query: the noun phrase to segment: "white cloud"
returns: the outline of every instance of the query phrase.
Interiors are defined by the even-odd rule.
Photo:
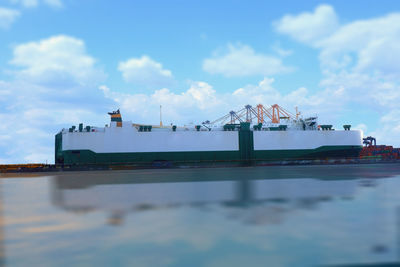
[[[322,19],[320,6],[312,13],[303,13],[299,15],[288,15],[284,17],[275,25],[279,32],[286,34],[299,41],[306,43],[319,50],[319,56],[321,68],[324,75],[320,85],[333,91],[342,90],[345,98],[341,100],[354,108],[363,107],[381,116],[380,120],[375,122],[378,127],[374,132],[372,127],[367,127],[371,134],[376,135],[379,143],[400,145],[398,138],[400,126],[400,121],[396,119],[400,111],[398,104],[400,100],[400,68],[398,63],[400,59],[400,19],[400,13],[394,13],[375,18],[353,21],[343,25],[338,25],[336,16],[332,7],[324,6],[326,17]],[[333,25],[321,34],[317,33],[310,36],[303,37],[302,30],[314,32],[313,28],[312,17],[321,19],[327,23],[331,21]],[[366,122],[371,123],[369,118],[365,118]],[[293,26],[297,24],[302,31]],[[321,21],[318,25],[325,25]]]
[[[280,44],[279,43],[275,43],[271,48],[280,56],[282,57],[286,57],[292,54],[293,52],[293,50],[287,49],[282,48]]]
[[[315,8],[313,13],[309,12],[305,12],[298,15],[286,15],[278,21],[274,23],[276,30],[281,33],[286,34],[298,41],[309,44],[314,44],[314,43],[331,34],[337,29],[339,25],[337,16],[332,6],[328,5],[320,5]]]
[[[20,44],[15,47],[13,52],[14,56],[10,63],[19,68],[14,72],[17,77],[22,79],[41,84],[64,85],[78,84],[83,85],[91,84],[103,79],[105,75],[100,69],[95,67],[95,59],[86,53],[85,45],[83,41],[66,35],[60,35],[37,41]]]
[[[385,110],[398,108],[398,103],[400,100],[400,85],[396,80],[383,79],[378,75],[371,75],[367,73],[341,71],[340,73],[331,73],[324,78],[321,82],[321,86],[329,88],[344,88],[349,98],[345,100],[358,105],[364,105],[378,112],[384,112]]]
[[[10,2],[14,4],[18,4],[24,7],[30,8],[31,7],[36,7],[38,4],[38,0],[10,0]]]
[[[118,66],[118,70],[122,72],[123,77],[125,81],[131,83],[141,85],[147,87],[160,87],[170,85],[173,81],[172,71],[163,68],[162,64],[157,62],[153,60],[149,57],[144,55],[140,58],[131,58],[125,61],[120,62]]]
[[[62,7],[63,5],[61,0],[44,0],[45,3],[53,7]]]
[[[281,59],[273,56],[256,53],[250,46],[239,44],[235,45],[229,43],[225,53],[214,53],[214,56],[203,61],[203,70],[212,74],[221,74],[228,77],[239,76],[251,76],[258,75],[265,76],[289,72],[293,70],[291,67],[284,66]]]
[[[392,145],[399,147],[400,143],[398,139],[400,135],[400,109],[394,109],[389,112],[383,116],[381,118],[379,122],[381,126],[371,133],[372,136],[376,137],[377,141],[377,144],[381,144]]]
[[[159,105],[163,105],[163,112],[165,120],[171,120],[171,122],[187,123],[194,120],[199,120],[203,119],[199,115],[207,110],[214,109],[220,105],[226,104],[217,98],[220,97],[213,88],[208,84],[204,82],[192,82],[188,90],[180,94],[175,93],[166,88],[156,90],[151,94],[125,94],[112,91],[106,86],[101,86],[100,88],[104,93],[106,97],[111,99],[116,102],[119,107],[124,111],[127,116],[123,116],[142,122],[154,122],[158,120],[159,112],[158,114]]]
[[[362,123],[361,123],[359,124],[358,124],[352,127],[352,129],[361,130],[365,133],[366,131],[367,133],[368,126],[366,124]]]
[[[97,82],[102,80],[104,73],[95,64],[95,59],[86,53],[84,41],[68,36],[55,36],[36,42],[31,42],[14,47],[14,57],[11,61],[12,65],[22,68],[14,72],[13,80],[8,82],[0,81],[0,127],[0,158],[4,163],[45,162],[53,162],[54,136],[61,128],[76,125],[80,122],[101,125],[107,118],[105,111],[111,110],[111,100],[105,99],[103,94],[99,91]]]
[[[382,17],[357,21],[341,26],[338,30],[328,37],[320,41],[318,46],[321,50],[320,56],[322,67],[325,69],[334,70],[351,67],[356,71],[368,71],[377,72],[384,75],[392,75],[399,72],[399,67],[397,63],[400,59],[400,49],[397,44],[400,40],[400,13],[394,13]]]
[[[364,106],[382,116],[380,120],[375,122],[377,126],[376,130],[370,127],[367,134],[377,137],[378,144],[387,144],[400,145],[398,139],[400,126],[400,122],[396,117],[400,111],[398,104],[400,100],[400,77],[399,73],[400,49],[397,45],[400,41],[400,14],[390,14],[383,17],[357,21],[342,26],[330,36],[319,43],[321,66],[325,74],[322,84],[333,88],[340,86],[344,87],[351,97],[351,102]]]
[[[37,7],[39,4],[41,2],[52,7],[54,7],[58,8],[63,6],[63,4],[61,0],[10,0],[10,2],[14,4],[18,4],[26,8],[30,8]]]
[[[98,124],[102,125],[107,116],[104,112],[108,110],[108,102],[96,88],[84,87],[81,86],[73,88],[56,88],[49,86],[35,85],[29,82],[13,81],[8,83],[4,82],[0,82],[0,92],[7,92],[0,100],[0,118],[3,122],[0,126],[0,154],[4,162],[12,163],[37,162],[53,161],[54,136],[61,128],[76,125],[81,122],[89,124]]]
[[[331,112],[333,107],[340,107],[341,103],[340,100],[344,98],[345,92],[342,90],[326,90],[313,95],[307,89],[302,87],[287,94],[281,94],[273,85],[274,79],[270,78],[264,78],[259,84],[246,86],[227,93],[218,93],[210,84],[203,82],[192,82],[187,90],[182,93],[177,94],[166,88],[154,91],[152,94],[129,94],[116,92],[105,86],[100,87],[106,97],[115,101],[115,105],[121,108],[124,119],[131,119],[134,121],[142,123],[158,123],[159,113],[159,105],[163,105],[163,112],[164,124],[172,123],[177,124],[200,123],[206,120],[211,121],[223,116],[232,110],[238,110],[242,108],[247,104],[256,105],[261,103],[266,106],[277,103],[281,105],[294,113],[294,107],[299,106],[306,116],[318,114],[322,121],[331,121],[336,119],[341,115],[340,112],[334,113]]]
[[[20,16],[20,12],[16,10],[7,8],[4,8],[0,7],[0,28],[4,29],[8,29],[11,25],[11,24],[15,22],[16,19]]]
[[[333,7],[326,5],[322,5],[317,7],[313,13],[302,13],[298,15],[287,15],[274,24],[278,32],[288,35],[298,41],[306,43],[316,48],[320,49],[320,57],[321,65],[324,71],[335,71],[346,68],[353,68],[354,71],[371,71],[383,75],[393,75],[399,72],[400,49],[398,45],[400,38],[400,13],[393,13],[377,18],[355,21],[342,25],[338,25],[338,20]]]

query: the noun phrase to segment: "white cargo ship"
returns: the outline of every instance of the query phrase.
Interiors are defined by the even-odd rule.
[[[247,104],[242,110],[236,112],[232,111],[225,116],[213,122],[207,121],[197,125],[179,127],[175,125],[163,126],[161,121],[158,126],[135,124],[130,121],[123,121],[119,110],[109,113],[111,117],[111,123],[105,127],[96,127],[79,125],[78,129],[74,127],[62,130],[55,136],[55,164],[74,165],[92,165],[127,164],[153,166],[172,166],[189,164],[211,164],[223,162],[238,163],[282,161],[289,160],[303,160],[357,157],[362,147],[363,135],[361,130],[351,130],[351,125],[344,125],[342,130],[334,130],[331,125],[318,125],[316,116],[303,119],[298,112],[294,115],[275,104],[268,109],[259,104],[254,108]]]

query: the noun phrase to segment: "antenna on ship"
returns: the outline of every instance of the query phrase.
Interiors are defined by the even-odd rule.
[[[160,105],[160,126],[163,126],[162,119],[162,105]]]
[[[296,111],[296,121],[301,113],[298,111],[298,107],[297,106],[295,107]]]

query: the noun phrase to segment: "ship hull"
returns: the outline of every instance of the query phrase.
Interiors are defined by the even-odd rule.
[[[340,158],[357,158],[362,147],[362,133],[358,131],[230,131],[188,131],[176,132],[170,131],[148,132],[138,132],[132,127],[123,128],[107,128],[102,132],[63,132],[56,135],[56,146],[55,157],[56,163],[67,165],[102,165],[125,164],[153,167],[164,167],[186,165],[192,165],[237,164],[261,163],[274,161],[305,160]]]
[[[332,159],[337,158],[353,158],[358,157],[362,147],[360,146],[325,146],[314,149],[273,150],[262,150],[254,152],[254,157],[247,159],[241,158],[239,151],[209,151],[187,152],[152,152],[98,153],[88,150],[68,150],[62,152],[62,163],[67,165],[116,164],[133,164],[157,166],[167,166],[193,164],[199,163],[210,164],[225,163],[229,162],[234,163],[239,163],[251,161],[255,163],[262,162],[297,160]]]

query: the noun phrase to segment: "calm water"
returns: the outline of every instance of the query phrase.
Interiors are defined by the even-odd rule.
[[[400,263],[400,165],[380,165],[350,166],[314,166],[163,170],[117,171],[109,172],[80,172],[31,176],[0,177],[0,266],[221,266],[337,266],[353,264],[382,263]]]

